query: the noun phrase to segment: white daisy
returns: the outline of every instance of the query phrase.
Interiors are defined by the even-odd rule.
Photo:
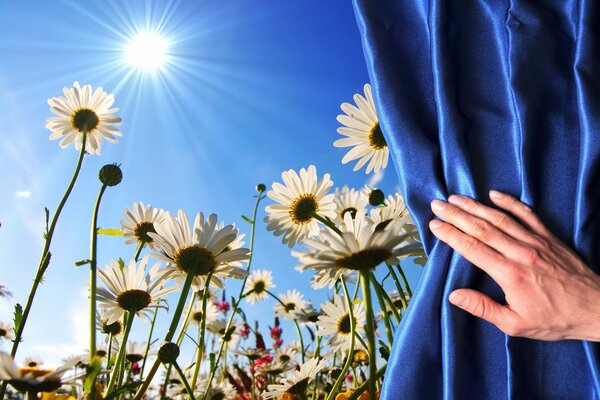
[[[384,229],[391,221],[398,219],[400,220],[399,224],[402,226],[410,221],[410,216],[402,196],[398,192],[393,196],[389,195],[385,201],[383,206],[370,211],[370,216],[371,222],[375,228],[376,231]]]
[[[206,329],[210,332],[214,334],[227,343],[228,349],[235,350],[240,340],[240,336],[237,332],[237,327],[235,322],[232,323],[228,332],[226,331],[227,325],[227,321],[223,319],[217,319],[207,324]]]
[[[0,322],[0,339],[9,340],[15,339],[14,338],[14,330],[13,325]]]
[[[268,298],[268,291],[269,291],[276,287],[273,283],[272,273],[268,270],[254,270],[250,275],[247,280],[246,285],[247,290],[246,299],[250,304],[254,304],[259,301]]]
[[[144,359],[145,351],[146,351],[147,343],[145,342],[128,341],[125,351],[125,357],[129,362],[134,363],[139,362]],[[152,355],[155,353],[150,350],[148,356]]]
[[[117,262],[111,261],[107,267],[98,270],[98,276],[106,286],[106,288],[100,287],[97,290],[98,305],[106,311],[107,324],[111,324],[122,319],[125,311],[134,312],[143,318],[151,312],[151,308],[157,307],[166,308],[165,296],[177,290],[177,287],[166,288],[162,286],[172,273],[173,269],[165,268],[159,271],[160,262],[155,263],[147,274],[146,267],[149,257],[145,255],[138,264],[133,260],[121,269]]]
[[[204,400],[233,400],[238,394],[233,385],[226,381],[223,381],[219,383],[212,383],[210,388]],[[206,390],[207,381],[202,381],[196,386],[200,389],[198,393],[204,393]]]
[[[109,322],[111,317],[107,310],[101,309],[97,314],[97,324],[98,330],[102,333],[106,335],[105,341],[108,343],[109,339],[112,335],[113,339],[123,332],[123,324],[121,320],[117,320],[113,322]]]
[[[278,296],[281,303],[277,302],[274,309],[276,316],[281,316],[287,320],[292,320],[296,318],[296,312],[306,307],[307,302],[304,299],[304,297],[298,290],[292,289]]]
[[[304,270],[308,268],[318,270],[330,269],[339,274],[343,273],[347,270],[370,270],[385,262],[395,263],[397,258],[413,255],[421,250],[421,245],[407,233],[401,233],[401,227],[395,220],[383,229],[374,232],[374,228],[369,219],[362,215],[357,215],[355,219],[347,213],[341,226],[342,236],[328,230],[323,230],[318,240],[306,240],[307,250],[303,256],[301,251],[295,253],[301,263],[298,268]]]
[[[56,390],[62,385],[61,378],[66,371],[74,366],[75,360],[70,360],[68,364],[64,364],[55,370],[44,370],[37,367],[31,367],[27,366],[20,368],[16,365],[12,357],[8,354],[4,352],[0,352],[0,379],[6,382],[12,386],[17,390],[23,392],[32,392],[36,393],[43,392],[51,392]]]
[[[187,215],[184,210],[179,210],[177,218],[173,217],[170,213],[166,213],[159,223],[155,225],[156,233],[148,233],[155,241],[161,251],[153,255],[176,265],[174,276],[181,280],[186,278],[188,273],[194,274],[193,288],[197,291],[203,289],[206,276],[212,272],[211,283],[218,287],[223,288],[222,277],[244,278],[247,274],[246,270],[232,263],[240,261],[247,261],[249,254],[249,248],[235,248],[227,249],[238,240],[238,231],[232,224],[219,228],[216,214],[212,214],[206,220],[203,213],[197,213],[192,230]]]
[[[306,302],[305,306],[296,312],[296,320],[300,323],[306,324],[311,323],[315,323],[318,317],[321,313],[319,311],[315,310],[311,302]]]
[[[315,165],[311,165],[306,169],[302,168],[299,175],[293,170],[284,171],[281,176],[285,186],[277,182],[272,184],[272,190],[268,192],[267,196],[279,204],[268,205],[265,209],[267,213],[265,220],[268,230],[273,231],[276,236],[283,235],[283,243],[287,243],[289,247],[293,247],[297,242],[301,242],[306,238],[318,235],[319,231],[319,225],[313,215],[317,213],[320,217],[335,218],[335,211],[334,194],[327,194],[333,184],[329,174],[325,174],[318,182]]]
[[[202,300],[196,301],[192,304],[192,312],[190,318],[190,322],[199,325],[201,324],[203,319],[202,306]],[[207,301],[206,306],[206,323],[209,324],[214,321],[218,319],[218,310],[215,304],[211,301]]]
[[[336,212],[336,216],[334,220],[336,224],[342,223],[344,215],[348,212],[353,218],[358,213],[365,213],[368,202],[364,197],[360,191],[348,188],[348,186],[344,186],[342,189],[336,188],[335,194]]]
[[[145,205],[139,201],[133,204],[132,209],[125,209],[125,219],[121,220],[121,228],[126,239],[126,244],[130,244],[137,243],[146,245],[153,250],[158,250],[153,240],[148,234],[150,232],[156,232],[154,225],[161,219],[164,213],[164,210],[155,208],[150,205]]]
[[[114,143],[118,142],[115,136],[122,136],[121,132],[115,127],[121,123],[121,118],[114,115],[119,109],[110,107],[114,104],[114,96],[107,93],[100,87],[93,91],[91,85],[80,86],[79,82],[74,82],[73,88],[63,88],[64,97],[54,97],[48,100],[50,110],[58,116],[47,119],[46,127],[52,132],[49,137],[50,140],[61,139],[59,146],[64,149],[73,141],[76,149],[81,149],[83,136],[87,134],[85,151],[90,154],[100,154],[102,140],[105,139]]]
[[[349,350],[352,332],[351,328],[351,321],[345,299],[335,293],[333,302],[325,302],[320,306],[324,313],[318,319],[318,327],[317,336],[329,336],[328,342],[331,348],[334,353],[339,352],[343,354]],[[366,313],[362,302],[353,302],[354,330],[359,336],[365,332],[364,326]],[[355,339],[355,349],[360,346],[360,342]]]
[[[358,108],[348,103],[342,103],[341,108],[344,113],[337,116],[337,120],[345,126],[337,128],[338,133],[347,137],[334,141],[334,147],[353,147],[343,158],[341,163],[345,164],[354,160],[359,159],[353,170],[356,171],[360,169],[368,162],[366,169],[367,174],[373,171],[376,173],[387,166],[389,157],[389,150],[384,136],[380,126],[373,99],[371,87],[369,84],[365,84],[364,91],[366,98],[359,94],[354,94],[354,100]]]
[[[280,384],[272,384],[268,386],[266,391],[261,394],[263,399],[288,399],[303,398],[308,388],[310,383],[322,369],[324,364],[320,364],[318,358],[313,358],[301,365],[299,371],[293,371],[291,377],[283,379]]]
[[[287,364],[295,362],[298,354],[298,350],[292,347],[286,346],[285,348],[281,348],[276,350],[273,356],[273,362],[276,363]]]

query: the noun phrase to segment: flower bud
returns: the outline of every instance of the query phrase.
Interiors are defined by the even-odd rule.
[[[107,164],[100,169],[99,176],[100,181],[105,185],[110,187],[118,185],[122,181],[123,175],[119,165],[115,164]]]
[[[261,183],[256,186],[256,189],[257,191],[262,193],[263,192],[266,190],[266,186],[265,185]]]
[[[385,196],[382,190],[378,189],[373,189],[369,195],[369,203],[370,205],[375,207],[384,204]]]
[[[179,346],[172,342],[166,342],[161,345],[158,351],[158,358],[161,362],[166,364],[169,363],[174,363],[178,357],[180,353]]]

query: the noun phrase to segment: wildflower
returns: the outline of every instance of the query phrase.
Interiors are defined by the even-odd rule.
[[[0,322],[0,339],[9,340],[15,339],[14,338],[14,329],[12,325],[10,324]]]
[[[164,213],[164,210],[155,208],[150,205],[144,205],[144,203],[138,202],[133,204],[132,209],[125,209],[125,219],[121,220],[120,225],[126,239],[126,244],[131,244],[136,243],[146,245],[153,250],[158,250],[152,238],[148,234],[149,232],[156,233],[155,225],[162,217]]]
[[[370,218],[375,231],[384,230],[393,220],[399,220],[398,223],[401,226],[410,221],[410,216],[407,210],[407,208],[402,197],[398,192],[394,196],[390,195],[388,197],[384,202],[383,207],[376,209],[372,209],[370,213]]]
[[[67,370],[74,366],[74,364],[65,364],[55,370],[43,370],[38,368],[40,363],[37,363],[35,367],[26,366],[22,368],[18,368],[11,356],[5,352],[0,352],[0,379],[6,382],[19,391],[28,393],[51,392],[57,390],[62,384],[61,377]]]
[[[192,307],[191,322],[198,325],[201,325],[203,319],[202,306],[202,301],[196,301],[191,305]],[[210,323],[218,318],[218,311],[217,306],[213,303],[207,300],[206,307],[206,317],[205,319],[207,324]]]
[[[128,341],[126,346],[125,357],[128,361],[132,363],[136,363],[144,359],[145,353],[147,347],[147,343],[145,342]],[[154,352],[151,353],[154,354]],[[150,356],[150,351],[149,354]]]
[[[338,352],[343,353],[347,352],[350,346],[350,340],[353,334],[351,327],[351,320],[346,301],[335,293],[333,302],[326,302],[321,305],[324,314],[318,317],[318,327],[317,336],[329,336],[328,342],[333,352]],[[354,302],[352,308],[354,320],[354,332],[360,335],[365,333],[364,325],[365,323],[365,310],[362,302]],[[355,341],[355,346],[358,347],[360,342]]]
[[[267,391],[263,392],[261,395],[263,399],[300,399],[305,393],[312,379],[313,380],[323,367],[323,364],[319,364],[319,360],[316,358],[312,358],[300,366],[300,371],[292,371],[292,376],[283,380],[280,384],[272,384],[268,386]]]
[[[304,300],[304,296],[297,290],[293,289],[294,290],[289,290],[279,296],[281,303],[276,303],[274,310],[277,316],[281,316],[288,320],[293,320],[296,316],[297,311],[298,311],[305,307],[307,302]]]
[[[83,136],[87,135],[85,151],[90,154],[100,154],[102,140],[105,139],[114,143],[118,142],[115,136],[122,136],[121,132],[115,127],[121,123],[121,118],[114,115],[119,109],[110,107],[114,104],[114,96],[105,92],[101,87],[92,92],[91,85],[80,86],[79,82],[74,82],[73,88],[63,88],[64,97],[54,97],[48,100],[51,111],[58,116],[47,119],[46,127],[52,132],[48,139],[52,140],[61,139],[59,146],[63,149],[73,142],[76,149],[81,149]]]
[[[99,179],[101,183],[109,187],[112,187],[117,185],[122,181],[123,175],[122,171],[119,165],[115,164],[106,164],[100,169],[99,174]]]
[[[334,141],[334,147],[351,147],[351,150],[343,157],[342,162],[344,164],[357,159],[359,160],[352,170],[356,171],[360,169],[368,162],[365,173],[369,174],[372,170],[376,173],[387,166],[389,157],[389,151],[388,146],[380,126],[373,99],[371,87],[369,84],[364,84],[364,91],[366,98],[358,94],[354,94],[354,100],[358,108],[348,103],[344,103],[340,106],[345,115],[341,114],[337,116],[337,120],[344,126],[337,129],[338,133],[347,137]]]
[[[246,287],[250,290],[245,294],[246,299],[250,304],[254,304],[259,301],[268,298],[268,291],[269,291],[276,287],[273,283],[272,273],[268,270],[254,270],[250,275],[246,283]]]
[[[346,213],[350,213],[353,219],[357,213],[364,214],[366,211],[367,201],[358,190],[348,188],[348,186],[344,186],[342,189],[336,188],[335,194],[336,212],[336,216],[334,220],[336,224],[342,223]]]

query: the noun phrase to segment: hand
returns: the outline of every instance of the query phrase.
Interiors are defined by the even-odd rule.
[[[465,196],[451,195],[447,202],[435,200],[430,204],[434,214],[442,220],[431,220],[429,226],[434,235],[449,245],[468,260],[491,276],[505,292],[506,305],[501,305],[482,293],[471,289],[459,289],[452,292],[449,297],[450,302],[472,314],[488,321],[510,336],[519,336],[543,340],[574,339],[600,341],[600,276],[593,271],[569,248],[552,235],[530,208],[509,195],[490,190],[490,198],[495,205],[516,217],[520,223],[506,213],[483,205]]]

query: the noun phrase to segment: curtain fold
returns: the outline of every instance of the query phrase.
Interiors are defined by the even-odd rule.
[[[416,293],[396,334],[382,394],[383,399],[600,399],[600,345],[578,341],[545,342],[507,336],[495,327],[452,306],[446,299],[452,290],[463,287],[478,289],[501,303],[504,294],[490,278],[428,232],[427,223],[433,217],[428,204],[434,198],[446,199],[449,194],[463,193],[491,206],[487,193],[491,189],[507,192],[531,205],[554,234],[577,251],[597,273],[600,268],[600,28],[600,3],[593,0],[566,1],[554,0],[523,1],[482,0],[355,0],[355,9],[381,126],[389,145],[407,205],[422,236],[429,258]]]

